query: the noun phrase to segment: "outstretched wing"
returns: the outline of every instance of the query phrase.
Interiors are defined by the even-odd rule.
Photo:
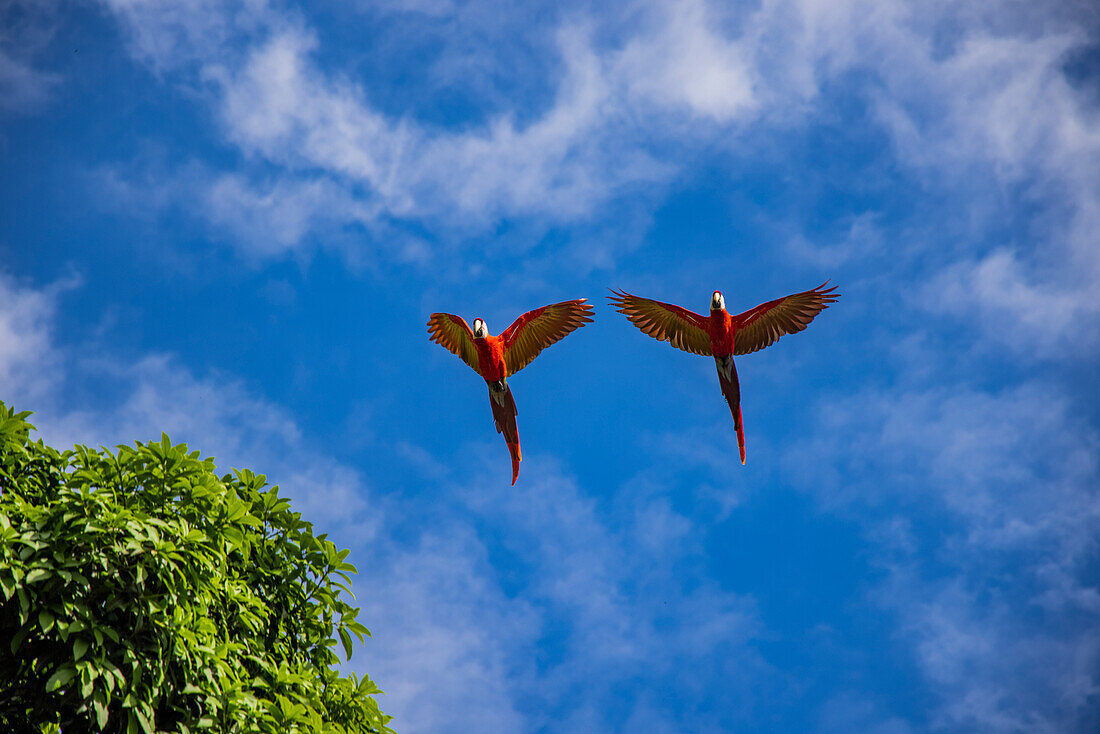
[[[504,350],[504,355],[509,375],[515,374],[526,366],[545,348],[560,340],[576,329],[592,321],[593,307],[585,303],[585,298],[540,307],[523,314],[501,334]]]
[[[674,347],[697,355],[711,356],[712,352],[709,337],[705,329],[706,320],[703,316],[678,306],[629,294],[623,291],[612,291],[613,295],[608,297],[614,306],[644,333],[660,341],[667,341]]]
[[[816,288],[767,302],[734,317],[735,332],[734,355],[743,355],[762,349],[776,342],[781,336],[802,331],[823,310],[840,297],[835,287],[826,289],[827,281]]]
[[[466,321],[462,318],[452,314],[432,313],[427,323],[430,339],[457,355],[473,369],[480,374],[478,354],[473,341],[473,333]]]

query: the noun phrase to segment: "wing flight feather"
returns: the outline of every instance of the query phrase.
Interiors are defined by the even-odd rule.
[[[462,318],[453,314],[439,313],[432,313],[427,323],[430,339],[457,355],[473,369],[480,374],[478,354],[473,341],[473,333],[466,321]]]
[[[560,340],[576,329],[592,322],[593,307],[585,303],[586,299],[577,299],[536,308],[522,315],[501,334],[504,348],[504,355],[509,377],[523,369],[544,349]]]
[[[734,355],[742,355],[757,351],[773,344],[783,335],[796,333],[805,329],[816,316],[839,298],[840,294],[836,293],[837,287],[826,288],[827,281],[816,288],[767,302],[734,317],[735,330],[734,345]]]
[[[625,292],[612,290],[613,295],[608,297],[617,310],[626,315],[631,322],[644,333],[660,341],[668,341],[673,347],[692,353],[705,356],[712,356],[710,340],[705,328],[706,320],[704,316],[675,305],[632,295]]]

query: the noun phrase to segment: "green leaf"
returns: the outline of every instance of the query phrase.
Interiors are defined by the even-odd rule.
[[[21,645],[28,635],[31,629],[31,623],[26,623],[13,637],[9,646],[13,655],[17,652]]]
[[[347,629],[345,627],[341,626],[338,631],[339,635],[341,641],[346,655],[346,659],[350,660],[352,656],[353,644],[353,640]]]
[[[14,578],[11,578],[7,572],[0,576],[0,588],[3,592],[5,600],[10,599],[15,591],[15,582]]]
[[[47,681],[45,688],[46,692],[52,692],[72,681],[75,676],[76,672],[72,664],[67,663],[54,672]]]
[[[82,679],[81,696],[86,699],[91,696],[95,688],[95,682],[97,671],[93,668],[84,668],[81,675]]]
[[[76,638],[73,643],[74,660],[79,661],[87,651],[89,647],[89,644],[87,640],[83,638]]]
[[[132,712],[136,715],[142,729],[145,734],[154,734],[154,729],[150,720],[142,710],[138,709],[132,709]]]
[[[26,584],[32,584],[50,576],[52,571],[42,568],[34,568],[26,576],[24,580]]]
[[[108,721],[109,713],[107,705],[100,697],[98,692],[93,702],[93,706],[95,713],[98,726],[100,730],[104,729]]]
[[[44,634],[50,631],[53,627],[55,623],[55,620],[52,614],[47,610],[41,610],[39,613],[39,624],[40,628]]]
[[[243,548],[246,544],[246,539],[241,531],[232,527],[227,527],[223,530],[223,534],[226,539],[234,548],[239,549]]]
[[[231,498],[228,503],[227,516],[227,521],[231,522],[235,522],[244,516],[248,511],[248,506],[236,498]]]

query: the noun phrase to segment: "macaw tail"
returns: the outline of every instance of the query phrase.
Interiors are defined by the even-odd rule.
[[[743,466],[746,462],[745,439],[741,412],[739,383],[732,355],[721,358],[716,358],[719,379],[722,392],[730,408],[734,421],[734,425],[737,437],[740,460]]]
[[[746,460],[745,437],[743,427],[743,422],[741,414],[741,408],[739,404],[737,407],[735,419],[735,427],[737,435],[740,460],[742,465],[746,465]]]
[[[490,402],[497,432],[503,435],[508,446],[512,464],[512,485],[514,486],[518,477],[519,469],[519,462],[522,460],[516,418],[518,412],[510,388],[503,379],[496,382],[489,383],[489,390]]]

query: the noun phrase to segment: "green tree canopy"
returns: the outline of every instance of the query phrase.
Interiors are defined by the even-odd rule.
[[[218,477],[213,460],[168,440],[119,447],[117,452],[82,447],[62,452],[30,439],[29,413],[16,413],[0,401],[0,730],[16,733],[42,730],[128,732],[392,732],[373,695],[382,692],[366,677],[338,673],[337,643],[350,658],[354,638],[369,634],[348,602],[353,565],[344,561],[348,553],[314,530],[263,477],[246,470]]]

